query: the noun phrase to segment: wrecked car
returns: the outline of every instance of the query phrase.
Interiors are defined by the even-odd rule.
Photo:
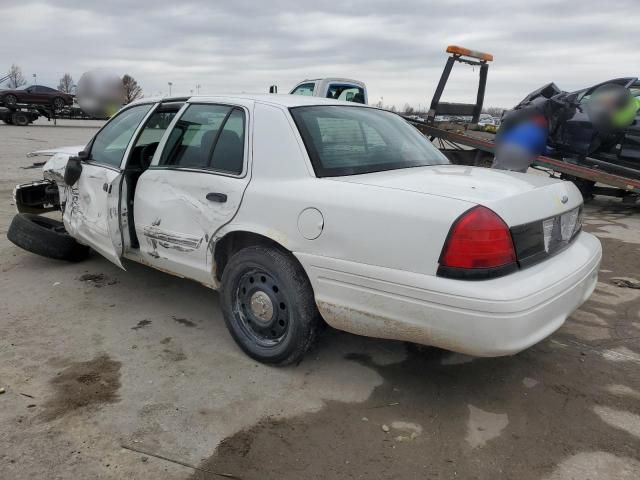
[[[421,343],[481,357],[516,354],[550,335],[593,293],[602,252],[598,239],[581,229],[582,197],[574,184],[539,176],[453,165],[422,135],[398,115],[372,107],[328,99],[291,95],[245,95],[140,100],[125,107],[98,131],[85,147],[61,149],[44,164],[44,180],[15,187],[17,211],[7,237],[24,249],[57,259],[79,260],[92,249],[123,269],[125,258],[220,290],[220,301],[226,325],[240,348],[260,362],[279,364],[298,362],[312,345],[322,319],[335,328],[361,335]],[[55,210],[62,212],[62,223],[40,214]]]
[[[598,169],[606,172],[631,178],[640,179],[640,80],[635,77],[626,77],[606,81],[574,92],[563,91],[553,83],[546,84],[528,95],[515,107],[504,115],[501,130],[505,130],[519,119],[536,111],[544,112],[550,123],[547,149],[545,155]],[[597,120],[597,114],[590,110],[590,103],[596,93],[608,87],[617,88],[626,92],[631,101],[629,105],[620,105],[620,113],[632,115],[617,125],[607,125]],[[583,193],[588,195],[595,182],[591,182],[584,186]]]

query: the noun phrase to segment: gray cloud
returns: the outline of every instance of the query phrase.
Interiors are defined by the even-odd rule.
[[[384,1],[304,2],[285,0],[266,2],[238,0],[232,2],[143,0],[114,0],[94,3],[81,0],[32,1],[2,0],[0,18],[4,18],[0,57],[5,63],[0,70],[15,62],[22,66],[27,77],[37,72],[39,83],[54,84],[68,70],[77,80],[85,70],[101,67],[136,77],[148,96],[166,92],[168,80],[174,82],[173,93],[187,93],[200,83],[203,93],[250,91],[265,92],[269,84],[278,83],[282,92],[304,78],[323,76],[348,76],[367,82],[372,102],[383,96],[386,104],[428,104],[445,61],[444,47],[448,44],[457,44],[493,53],[496,59],[490,69],[486,104],[509,106],[543,83],[554,81],[564,88],[578,88],[613,77],[639,74],[640,55],[634,41],[640,24],[637,2],[630,0],[599,2],[591,0],[557,2],[453,1]],[[470,67],[458,67],[446,92],[449,100],[474,99],[475,74]]]

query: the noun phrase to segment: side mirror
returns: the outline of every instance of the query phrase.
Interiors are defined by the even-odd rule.
[[[80,156],[69,157],[65,170],[64,175],[64,180],[65,184],[69,186],[73,186],[77,182],[80,177],[82,171],[82,167],[81,160]]]
[[[89,152],[88,152],[84,150],[79,152],[78,152],[77,156],[81,161],[85,161],[89,159]]]
[[[277,85],[271,85],[269,88],[269,93],[272,94],[277,94]]]

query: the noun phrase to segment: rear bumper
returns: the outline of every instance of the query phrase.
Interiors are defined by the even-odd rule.
[[[547,337],[561,326],[569,315],[588,299],[595,287],[602,253],[600,243],[594,236],[582,231],[568,249],[539,264],[497,279],[470,282],[437,277],[303,254],[297,254],[312,283],[318,307],[325,320],[333,327],[360,335],[401,340],[435,346],[462,353],[480,356],[497,356],[513,354],[525,349]]]

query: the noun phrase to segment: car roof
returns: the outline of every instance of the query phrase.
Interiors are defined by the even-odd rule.
[[[342,77],[324,77],[322,78],[305,79],[297,84],[298,85],[307,82],[316,82],[320,81],[327,82],[339,82],[350,83],[362,86],[364,86],[364,82],[358,80]]]
[[[324,105],[343,105],[368,107],[367,105],[356,103],[319,97],[287,94],[221,94],[219,95],[205,95],[195,96],[165,97],[145,98],[136,101],[129,105],[148,103],[167,102],[183,102],[196,103],[200,102],[207,103],[216,103],[235,100],[250,101],[261,103],[265,103],[286,108],[301,106]]]

